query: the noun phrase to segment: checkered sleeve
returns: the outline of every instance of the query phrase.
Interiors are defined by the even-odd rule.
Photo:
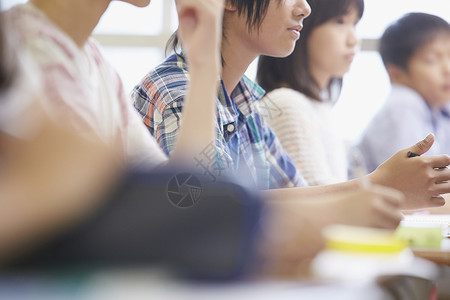
[[[175,142],[180,130],[184,100],[188,91],[188,74],[182,61],[178,58],[172,57],[148,74],[132,91],[132,99],[134,106],[143,118],[143,122],[147,127],[167,156],[169,156],[175,145]],[[207,145],[204,150],[200,152],[196,158],[197,167],[215,180],[222,176],[226,176],[230,174],[234,168],[233,162],[226,144],[223,140],[223,133],[216,123],[217,136],[215,144]]]
[[[295,166],[288,154],[286,153],[278,139],[269,126],[264,123],[264,137],[267,147],[267,159],[271,165],[270,172],[270,188],[304,187],[309,185],[307,183]]]
[[[135,87],[132,92],[132,99],[134,106],[141,115],[144,123],[167,155],[173,150],[176,138],[179,133],[183,103],[185,97],[187,92],[187,75],[182,69],[169,65],[159,67],[145,77],[140,84]]]

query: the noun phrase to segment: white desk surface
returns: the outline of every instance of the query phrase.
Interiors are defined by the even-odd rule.
[[[342,300],[363,299],[367,300],[392,299],[390,295],[374,283],[363,282],[348,284],[318,284],[296,281],[267,281],[220,284],[192,283],[169,280],[155,276],[153,272],[132,270],[128,271],[112,271],[94,274],[88,278],[62,278],[28,277],[5,278],[0,276],[0,299],[17,300],[27,299],[40,300],[68,299],[73,300],[83,299],[96,300],[135,300],[146,299],[169,300],[188,300],[263,299],[312,299],[316,300],[325,299]]]

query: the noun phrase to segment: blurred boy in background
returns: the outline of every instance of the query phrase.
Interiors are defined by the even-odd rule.
[[[436,141],[426,155],[441,154],[450,155],[450,26],[447,21],[439,17],[424,13],[408,13],[387,28],[381,38],[379,48],[380,53],[392,84],[391,91],[384,105],[371,121],[363,133],[357,146],[364,157],[369,172],[373,171],[379,165],[396,152],[431,132],[435,135]]]

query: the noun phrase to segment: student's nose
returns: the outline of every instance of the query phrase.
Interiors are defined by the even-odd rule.
[[[295,5],[293,13],[298,18],[303,19],[309,16],[311,12],[311,8],[306,0],[295,0]]]
[[[347,39],[347,44],[352,47],[354,47],[358,45],[359,43],[359,39],[356,32],[356,28],[353,26],[349,28]]]
[[[443,66],[443,70],[446,76],[450,76],[450,55],[447,55],[445,59],[444,60]]]

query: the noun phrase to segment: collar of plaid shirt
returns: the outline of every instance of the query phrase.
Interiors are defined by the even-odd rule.
[[[231,94],[231,98],[229,95],[222,80],[219,88],[218,101],[223,105],[218,105],[218,118],[219,124],[222,124],[225,138],[228,141],[238,130],[238,129],[244,125],[245,121],[255,110],[255,102],[260,100],[266,92],[261,87],[244,75],[236,87]],[[232,126],[233,130],[229,130],[231,124]]]
[[[244,121],[254,112],[254,103],[262,99],[265,94],[265,90],[256,83],[244,75],[239,82],[231,94],[231,98],[225,87],[223,80],[221,78],[218,94],[218,101],[223,105],[217,105],[218,115],[218,124],[222,124],[222,127],[225,139],[228,142],[237,131],[241,127],[244,125]],[[174,56],[177,60],[177,64],[182,70],[188,71],[188,66],[186,62],[184,53],[182,50],[179,55]],[[229,130],[231,124],[233,129],[234,130]]]

